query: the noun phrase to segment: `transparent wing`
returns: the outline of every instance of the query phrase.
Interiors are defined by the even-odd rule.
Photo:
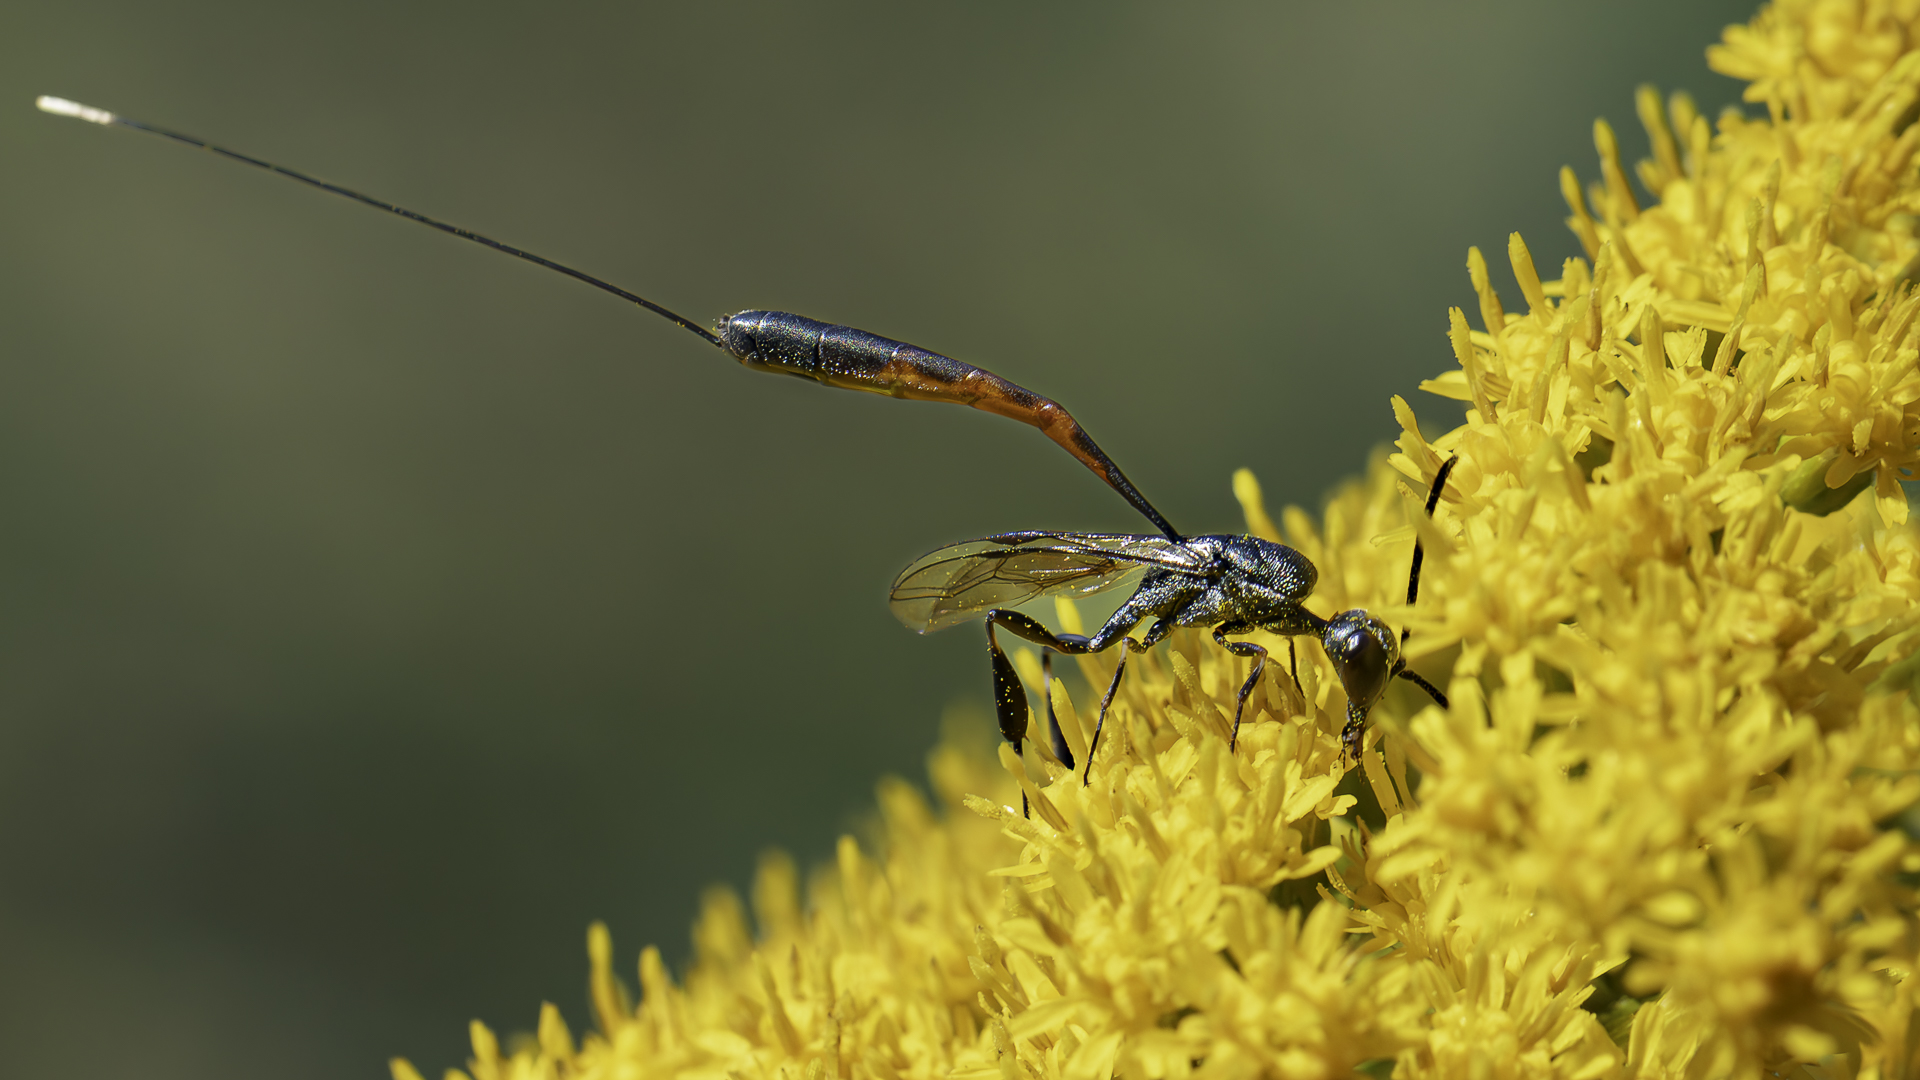
[[[1126,584],[1151,567],[1195,574],[1206,570],[1207,559],[1183,545],[1154,535],[1025,532],[983,538],[937,549],[908,566],[894,582],[890,595],[891,610],[905,626],[922,634],[961,622],[992,608],[1014,606],[1048,593],[1094,594]]]

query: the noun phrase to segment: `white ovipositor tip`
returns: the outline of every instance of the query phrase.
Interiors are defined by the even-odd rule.
[[[54,96],[42,95],[36,99],[36,106],[41,110],[52,114],[71,117],[103,125],[111,125],[117,122],[118,117],[110,112]]]

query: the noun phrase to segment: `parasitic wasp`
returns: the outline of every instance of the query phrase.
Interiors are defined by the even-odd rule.
[[[986,370],[903,342],[789,313],[750,310],[723,317],[712,330],[618,286],[543,257],[341,186],[173,131],[56,97],[42,96],[35,103],[43,111],[107,126],[146,132],[305,183],[567,275],[655,313],[735,357],[749,369],[792,375],[847,389],[970,406],[1035,427],[1092,471],[1156,528],[1157,535],[1034,531],[1003,534],[941,547],[909,565],[889,592],[892,611],[907,626],[921,634],[980,617],[986,622],[997,718],[1002,735],[1018,752],[1030,725],[1026,694],[995,633],[999,628],[1040,646],[1049,674],[1052,654],[1096,654],[1118,644],[1121,656],[1105,692],[1088,752],[1087,775],[1130,652],[1151,648],[1179,627],[1211,627],[1214,640],[1231,654],[1252,659],[1251,671],[1238,691],[1231,739],[1236,743],[1247,700],[1265,671],[1268,650],[1253,642],[1228,638],[1259,630],[1288,637],[1313,636],[1326,652],[1349,700],[1341,745],[1357,760],[1367,715],[1395,676],[1413,682],[1445,707],[1445,694],[1407,667],[1401,651],[1408,633],[1397,636],[1378,618],[1359,608],[1323,618],[1305,608],[1318,574],[1303,553],[1247,534],[1181,535],[1061,405]],[[1087,595],[1132,585],[1133,594],[1091,635],[1057,634],[1013,607],[1047,594]],[[1053,754],[1070,770],[1077,765],[1050,710],[1048,737]],[[1436,470],[1424,508],[1432,516],[1456,458]],[[1406,602],[1416,602],[1423,550],[1415,540]],[[1150,618],[1154,622],[1137,641],[1131,631]]]

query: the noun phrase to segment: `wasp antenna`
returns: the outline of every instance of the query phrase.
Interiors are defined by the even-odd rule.
[[[1431,519],[1435,512],[1447,479],[1458,460],[1457,454],[1446,459],[1438,469],[1425,504],[1425,515]],[[1416,530],[1416,542],[1411,562],[1406,604],[1411,608],[1417,601],[1419,580],[1424,558],[1424,549]],[[1400,643],[1404,646],[1411,632],[1403,627]]]
[[[1421,688],[1439,705],[1443,708],[1450,708],[1450,702],[1446,695],[1431,683],[1413,671],[1404,669],[1397,673],[1400,678],[1413,682]]]
[[[43,95],[36,99],[36,105],[41,111],[111,127],[120,127],[156,135],[307,184],[558,272],[619,297],[663,317],[718,347],[724,347],[720,339],[706,328],[662,306],[601,279],[527,251],[342,186],[177,132],[55,96]]]

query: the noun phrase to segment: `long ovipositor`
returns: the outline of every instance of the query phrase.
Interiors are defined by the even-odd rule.
[[[964,404],[1033,426],[1082,462],[1173,541],[1181,537],[1062,406],[993,373],[931,351],[849,327],[825,323],[789,313],[747,310],[721,320],[717,334],[657,303],[578,270],[471,231],[318,178],[161,127],[57,97],[41,96],[35,104],[43,111],[109,127],[120,127],[153,134],[313,186],[565,274],[644,308],[738,357],[748,368],[804,376],[832,386],[884,394],[900,398]]]
[[[878,393],[898,398],[963,404],[1033,426],[1092,470],[1171,539],[1180,539],[1176,531],[1141,494],[1063,406],[982,368],[919,347],[848,326],[830,324],[791,313],[746,310],[723,319],[718,327],[719,344],[752,369],[805,377],[835,387]]]

